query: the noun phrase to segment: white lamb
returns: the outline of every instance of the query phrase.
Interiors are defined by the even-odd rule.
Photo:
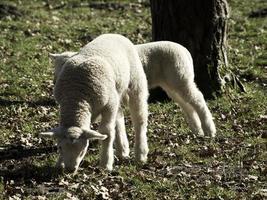
[[[194,81],[194,74],[193,61],[191,55],[187,49],[181,45],[173,42],[163,41],[159,42],[155,42],[144,44],[136,45],[143,67],[147,77],[149,88],[153,88],[158,86],[164,89],[170,98],[171,98],[177,103],[178,103],[184,112],[189,125],[192,131],[200,135],[206,134],[212,137],[215,137],[216,129],[210,112],[202,94],[197,87]]]
[[[113,149],[113,144],[115,137],[115,126],[122,123],[124,127],[123,115],[121,109],[121,103],[124,98],[128,99],[130,110],[135,132],[135,154],[138,161],[145,162],[147,158],[148,149],[146,133],[147,129],[147,118],[148,114],[147,107],[147,100],[148,94],[147,81],[136,49],[132,43],[126,38],[122,36],[114,34],[104,34],[95,39],[70,58],[63,64],[59,73],[57,73],[57,80],[55,86],[54,93],[56,101],[60,104],[60,123],[59,127],[47,132],[40,134],[46,136],[53,136],[57,138],[60,155],[57,165],[63,165],[68,171],[76,171],[88,148],[89,139],[97,139],[102,140],[102,147],[101,152],[100,165],[108,170],[112,170],[114,160]],[[98,132],[90,129],[91,120],[101,114],[101,120]],[[129,146],[123,142],[121,149],[125,149],[123,145]],[[124,153],[129,155],[129,152]]]
[[[149,88],[153,88],[158,86],[164,89],[170,97],[177,103],[178,103],[184,112],[191,130],[195,133],[202,135],[206,134],[215,137],[216,129],[210,112],[206,104],[202,94],[198,89],[194,81],[194,74],[192,57],[186,48],[174,42],[162,41],[160,42],[153,42],[145,44],[136,45],[139,55],[147,77]],[[55,80],[62,66],[59,66],[60,62],[64,63],[68,58],[76,54],[76,52],[67,52],[60,54],[51,54],[51,56],[55,62]],[[122,136],[124,128],[122,128],[122,123],[120,123],[118,130],[122,132],[118,135],[123,138],[118,137],[118,142],[127,144],[127,142],[123,142],[126,136]]]

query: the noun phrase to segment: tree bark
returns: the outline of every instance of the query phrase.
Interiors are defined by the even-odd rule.
[[[227,22],[229,10],[228,5],[226,0],[150,0],[152,20],[152,36],[153,41],[159,41],[166,40],[176,42],[186,47],[190,52],[194,60],[195,80],[199,88],[206,98],[212,98],[221,91],[221,85],[220,70],[227,67],[226,42]],[[156,92],[156,94],[152,92],[152,100],[154,96],[162,96]]]

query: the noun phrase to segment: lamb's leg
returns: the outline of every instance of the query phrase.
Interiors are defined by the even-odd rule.
[[[180,89],[179,90],[179,94],[180,96],[184,101],[189,103],[194,109],[197,113],[201,122],[202,129],[204,133],[210,135],[211,137],[215,137],[216,131],[215,125],[213,121],[212,116],[208,108],[204,99],[203,95],[196,86],[194,82],[189,82],[178,88]]]
[[[118,105],[111,104],[113,105],[108,105],[101,114],[102,118],[99,128],[99,131],[100,133],[108,135],[108,137],[106,140],[102,141],[102,146],[100,160],[100,166],[109,170],[112,170],[114,161],[114,152],[113,145],[115,137],[115,121],[117,113],[118,107]]]
[[[119,158],[128,158],[129,156],[130,149],[129,148],[129,143],[127,137],[126,131],[125,129],[125,125],[124,116],[122,108],[119,108],[116,120],[116,136],[115,140],[117,156],[119,156]]]
[[[201,127],[201,122],[197,113],[191,105],[183,100],[179,95],[178,91],[174,90],[174,89],[172,90],[168,88],[165,87],[164,89],[167,93],[169,97],[175,101],[181,108],[183,111],[185,115],[185,117],[192,132],[199,135],[203,136],[204,135],[203,131]]]
[[[147,95],[148,97],[147,91],[144,90],[130,95],[129,102],[130,112],[135,132],[135,156],[136,160],[142,162],[146,162],[147,158],[148,150],[149,152],[147,141],[147,134],[146,136],[147,128],[148,109],[147,100]]]

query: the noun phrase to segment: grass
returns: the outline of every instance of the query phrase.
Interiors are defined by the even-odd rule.
[[[13,159],[1,159],[5,156],[8,157],[8,153],[21,155],[23,149],[38,148],[54,145],[53,141],[39,138],[38,133],[56,125],[58,121],[58,107],[54,104],[52,95],[53,85],[53,69],[48,57],[49,52],[75,51],[98,35],[109,32],[122,34],[128,37],[136,44],[151,41],[151,23],[149,7],[136,4],[129,6],[129,2],[138,1],[119,1],[126,4],[124,8],[115,9],[110,5],[105,9],[78,5],[89,1],[76,0],[64,1],[19,1],[15,0],[2,2],[17,6],[20,16],[9,15],[0,19],[0,113],[0,152],[0,198],[49,199],[70,199],[75,197],[79,199],[262,199],[266,198],[267,181],[266,152],[267,111],[266,107],[267,99],[266,87],[267,82],[266,27],[266,18],[249,18],[250,12],[267,7],[267,3],[263,0],[244,1],[240,0],[229,0],[231,15],[229,20],[228,49],[229,67],[245,86],[247,93],[241,93],[228,86],[223,96],[208,102],[217,126],[218,136],[213,140],[196,136],[190,133],[179,107],[172,102],[150,104],[149,109],[150,114],[148,132],[150,150],[148,163],[143,166],[137,165],[133,159],[126,161],[116,161],[114,172],[106,172],[97,168],[99,145],[93,142],[77,176],[63,174],[52,167],[57,157],[53,151],[38,153],[36,155]],[[127,129],[132,146],[133,137],[131,121],[126,117]]]

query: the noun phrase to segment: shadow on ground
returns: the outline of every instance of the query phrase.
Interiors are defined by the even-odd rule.
[[[1,147],[0,154],[0,161],[8,160],[13,159],[20,159],[29,157],[34,156],[36,156],[44,154],[52,153],[57,151],[57,147],[55,146],[44,147],[32,148],[26,148],[20,145],[11,145],[9,146]]]
[[[17,168],[15,166],[14,169],[8,169],[0,170],[0,177],[3,177],[4,183],[10,182],[11,180],[18,184],[18,183],[31,184],[33,180],[38,183],[47,182],[51,181],[57,178],[64,173],[63,172],[63,171],[57,168],[49,166],[37,166],[32,164],[28,164]]]
[[[19,105],[23,105],[27,104],[29,107],[33,107],[33,108],[41,106],[56,106],[56,102],[52,99],[49,98],[45,99],[41,99],[37,101],[29,101],[13,100],[8,100],[0,98],[0,106],[4,106]]]

